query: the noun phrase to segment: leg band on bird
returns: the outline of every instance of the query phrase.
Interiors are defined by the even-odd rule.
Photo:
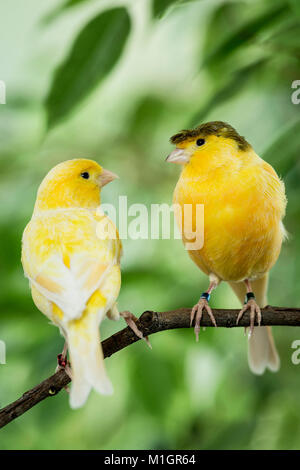
[[[57,357],[58,366],[62,367],[60,368],[65,368],[67,364],[67,357],[65,356],[61,353],[62,354],[58,354]]]
[[[207,301],[208,303],[210,299],[210,293],[206,292],[203,292],[200,297],[200,299],[206,299]]]
[[[245,296],[245,299],[244,304],[248,304],[246,303],[251,299],[255,299],[255,294],[252,292],[247,292]]]

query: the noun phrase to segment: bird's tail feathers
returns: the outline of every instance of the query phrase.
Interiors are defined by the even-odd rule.
[[[70,394],[70,404],[71,408],[78,408],[84,405],[91,390],[94,389],[100,394],[109,395],[113,393],[113,388],[105,370],[103,353],[100,342],[100,337],[98,325],[93,325],[94,320],[88,323],[86,318],[81,320],[77,320],[70,322],[67,335],[67,339],[71,365],[72,375],[72,382]]]
[[[273,338],[271,327],[268,326],[264,327],[255,327],[253,333],[248,342],[248,361],[250,369],[253,373],[260,375],[264,373],[266,368],[274,372],[278,371],[280,366],[280,361]],[[251,282],[252,287],[258,304],[261,308],[267,305],[267,298],[268,274],[259,279]],[[243,303],[246,292],[246,288],[243,282],[236,283],[231,281],[229,284],[241,302]]]
[[[248,349],[248,361],[250,369],[252,372],[258,375],[262,375],[265,371],[266,367],[273,372],[278,372],[280,365],[280,360],[275,346],[274,339],[272,334],[271,327],[267,326],[265,327],[256,327],[252,335],[249,340]]]

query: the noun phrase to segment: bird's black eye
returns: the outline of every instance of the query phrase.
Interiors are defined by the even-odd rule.
[[[205,144],[205,139],[201,138],[199,138],[198,140],[197,138],[196,144],[197,146],[201,146]]]
[[[90,176],[88,172],[82,172],[81,175],[81,177],[85,179],[89,179]]]

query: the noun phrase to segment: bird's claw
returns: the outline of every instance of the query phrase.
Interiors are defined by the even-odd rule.
[[[254,328],[255,318],[256,316],[257,320],[258,326],[261,326],[261,321],[262,317],[261,314],[261,310],[257,303],[256,303],[255,299],[251,298],[247,302],[240,311],[237,318],[236,323],[237,326],[240,320],[248,309],[250,309],[250,328],[248,336],[249,339],[252,336]],[[246,328],[245,331],[246,333]]]
[[[123,317],[127,324],[135,334],[136,336],[145,341],[149,348],[152,349],[152,346],[148,338],[148,336],[144,336],[141,330],[137,327],[136,322],[138,319],[135,315],[128,311],[125,311],[121,313],[122,318]]]
[[[209,305],[207,300],[203,298],[201,298],[198,302],[193,308],[191,312],[190,321],[190,326],[192,326],[194,318],[195,318],[195,325],[194,330],[197,343],[199,340],[200,324],[203,314],[203,309],[205,309],[212,322],[215,327],[217,327],[216,321],[211,308]]]

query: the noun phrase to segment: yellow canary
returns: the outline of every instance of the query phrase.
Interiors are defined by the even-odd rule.
[[[100,189],[118,176],[104,169],[94,161],[86,159],[74,159],[59,164],[50,171],[40,185],[31,221],[25,228],[22,243],[22,263],[26,277],[29,279],[33,300],[39,310],[47,316],[60,330],[66,341],[60,363],[73,379],[70,395],[70,404],[73,409],[82,406],[93,388],[100,393],[107,394],[112,393],[112,385],[105,371],[99,333],[99,325],[106,315],[115,320],[119,318],[116,302],[119,293],[121,281],[120,260],[122,247],[114,224],[100,209]],[[131,314],[124,313],[124,318],[134,330],[135,325]],[[65,355],[68,348],[70,356],[71,370]]]
[[[202,248],[188,250],[189,255],[199,268],[209,276],[209,287],[201,296],[191,313],[191,324],[195,320],[195,331],[197,340],[204,308],[215,325],[215,320],[208,302],[212,291],[222,281],[227,281],[242,302],[246,293],[245,304],[237,317],[237,323],[248,308],[250,312],[250,326],[248,356],[250,369],[257,374],[261,374],[268,368],[275,372],[280,366],[270,327],[254,327],[255,316],[260,326],[261,316],[260,308],[267,304],[268,273],[278,258],[283,240],[286,234],[282,221],[285,213],[286,201],[284,185],[272,167],[257,155],[249,143],[231,126],[225,122],[217,121],[203,124],[192,130],[184,130],[171,137],[171,143],[176,144],[176,149],[167,157],[167,161],[179,164],[183,167],[174,192],[173,203],[180,207],[182,211],[177,211],[177,221],[181,229],[189,223],[194,232],[199,228],[195,226],[195,208],[198,203],[204,205],[204,223],[203,227],[204,241]],[[193,209],[192,215],[186,215],[184,209],[185,205],[191,205]],[[183,241],[186,246],[188,241],[183,232]]]

